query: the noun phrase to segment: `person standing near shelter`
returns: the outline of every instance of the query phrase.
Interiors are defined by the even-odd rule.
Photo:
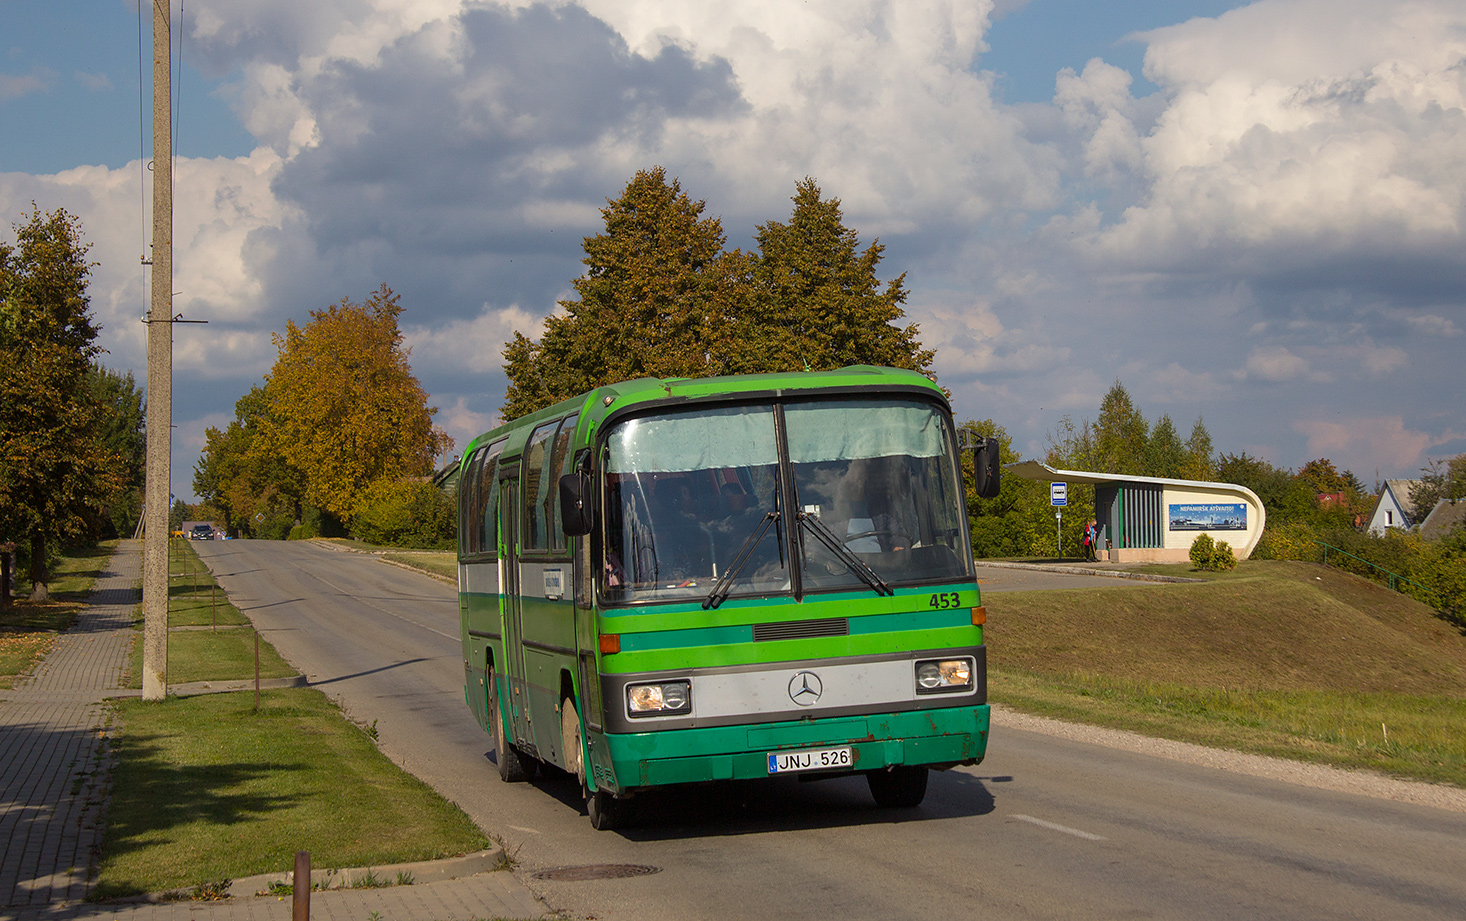
[[[1092,562],[1097,560],[1096,546],[1097,538],[1097,528],[1095,519],[1091,518],[1087,522],[1084,527],[1082,541],[1085,553],[1086,561]]]

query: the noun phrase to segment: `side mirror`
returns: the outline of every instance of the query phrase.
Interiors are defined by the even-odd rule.
[[[559,502],[562,530],[567,537],[582,536],[590,533],[592,529],[592,510],[588,504],[591,483],[589,475],[578,472],[562,475],[559,480]]]
[[[978,496],[985,499],[995,498],[999,494],[1001,482],[1000,444],[996,438],[981,437],[976,440],[973,450],[975,489]]]

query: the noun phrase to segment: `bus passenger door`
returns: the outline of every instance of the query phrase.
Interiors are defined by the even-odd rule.
[[[501,559],[503,578],[501,591],[504,659],[503,667],[505,678],[508,727],[518,746],[532,753],[536,751],[529,719],[529,689],[526,682],[522,637],[522,609],[520,569],[520,508],[519,504],[520,482],[517,476],[500,480]]]

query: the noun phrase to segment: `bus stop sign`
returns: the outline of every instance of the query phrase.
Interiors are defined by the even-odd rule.
[[[1062,507],[1067,506],[1067,483],[1063,482],[1051,482],[1050,487],[1051,505],[1057,507]]]

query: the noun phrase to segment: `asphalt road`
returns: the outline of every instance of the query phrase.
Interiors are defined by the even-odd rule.
[[[621,832],[595,832],[580,811],[577,786],[561,775],[518,785],[502,784],[488,759],[489,739],[472,721],[463,700],[454,588],[368,557],[306,543],[232,541],[195,545],[228,593],[284,656],[358,720],[376,723],[382,749],[518,852],[521,876],[557,910],[607,921],[690,921],[733,918],[922,919],[942,918],[1439,919],[1466,917],[1466,815],[1318,790],[1013,730],[995,732],[984,764],[934,775],[923,807],[905,812],[876,809],[861,779],[712,785],[643,797],[639,825]],[[544,882],[532,874],[549,868],[610,864],[656,867],[651,875],[580,882]]]

